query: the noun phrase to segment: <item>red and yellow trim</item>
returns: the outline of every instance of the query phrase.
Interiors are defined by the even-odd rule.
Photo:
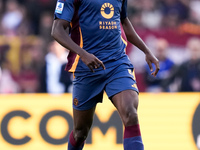
[[[77,66],[79,61],[80,57],[81,56],[77,55],[73,64],[70,70],[68,71],[71,72],[75,72]],[[79,26],[80,39],[80,43],[79,45],[82,49],[83,47],[83,39],[81,29]]]
[[[121,35],[121,38],[125,45],[127,46],[127,42]]]

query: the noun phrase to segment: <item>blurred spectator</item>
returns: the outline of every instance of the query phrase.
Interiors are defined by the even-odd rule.
[[[160,2],[161,8],[160,6],[163,16],[163,26],[169,27],[173,28],[178,26],[181,23],[188,19],[189,15],[189,10],[190,10],[189,6],[184,3],[183,0],[161,0],[161,4]]]
[[[0,21],[2,20],[3,12],[3,2],[4,1],[0,0]],[[2,24],[0,22],[0,35],[3,33]]]
[[[1,46],[5,47],[3,46],[7,45],[6,52],[4,51],[6,50],[2,50],[5,52],[3,54],[5,58],[9,63],[10,67],[12,73],[17,74],[19,73],[20,69],[20,45],[21,47],[20,42],[21,44],[19,37],[15,36],[9,36],[11,37],[4,36],[0,36],[0,46]]]
[[[167,53],[168,49],[168,42],[164,39],[159,39],[156,41],[155,54],[158,59],[159,59],[160,65],[160,69],[156,77],[152,76],[148,65],[146,63],[145,68],[145,79],[147,87],[146,90],[148,92],[163,92],[164,90],[164,89],[161,84],[161,83],[164,79],[168,78],[171,72],[171,70],[174,65],[173,61],[169,58]],[[155,66],[152,67],[155,69]]]
[[[40,31],[41,17],[42,16],[43,18],[43,14],[47,12],[51,12],[52,19],[53,17],[53,13],[55,8],[54,8],[56,4],[57,1],[55,0],[22,0],[25,1],[20,3],[22,3],[26,6],[27,10],[27,14],[28,18],[31,23],[32,24],[30,24],[34,34],[38,35]]]
[[[6,94],[16,93],[20,92],[20,91],[19,87],[17,83],[13,78],[12,74],[9,68],[10,66],[9,67],[9,62],[5,60],[0,63],[2,68],[1,67],[0,84],[0,93],[5,93],[3,94],[7,93]]]
[[[200,6],[200,1],[198,0],[192,0],[188,2],[191,2],[187,5],[190,6],[190,10],[189,17],[187,21],[184,22],[186,23],[181,24],[179,28],[180,32],[185,33],[183,34],[187,33],[195,35],[200,35],[200,8],[199,10]]]
[[[200,8],[199,10],[200,6],[200,1],[198,0],[191,0],[189,5],[190,7],[190,16],[189,20],[193,23],[198,24],[200,23]]]
[[[42,71],[40,82],[41,86],[41,92],[53,93],[58,94],[58,93],[71,92],[70,88],[69,90],[72,81],[71,80],[71,74],[67,72],[64,71],[64,68],[67,62],[67,59],[68,51],[63,47],[55,41],[51,42],[48,48],[49,49],[49,53],[46,55],[45,60],[46,62],[44,67]]]
[[[142,13],[141,20],[144,26],[144,27],[152,29],[156,29],[156,28],[160,27],[162,18],[162,15],[160,11],[157,6],[156,0],[142,0],[142,6],[143,10]]]
[[[0,0],[0,17],[2,15],[3,11],[3,2],[4,1]]]
[[[36,0],[28,0],[24,3],[27,9],[27,16],[29,20],[32,23],[30,24],[34,34],[38,35],[39,31],[40,17],[41,13],[41,9],[42,9],[39,4],[41,4]]]
[[[1,65],[0,68],[0,81],[1,83],[2,72]]]
[[[26,42],[25,40],[21,48],[20,57],[20,72],[18,76],[18,81],[21,88],[21,92],[26,93],[33,93],[38,92],[39,88],[39,74],[42,67],[40,67],[44,64],[43,61],[43,51],[42,49],[43,45],[43,40],[39,38],[32,36],[28,37],[27,36]]]
[[[23,15],[19,4],[18,4],[17,0],[7,0],[6,3],[5,9],[6,8],[5,12],[2,17],[2,22],[1,22],[3,30],[7,33],[5,34],[11,35],[16,34],[16,30],[17,28],[21,23],[23,19]]]
[[[142,20],[142,5],[141,0],[130,0],[132,1],[128,1],[128,7],[129,5],[128,10],[129,19],[134,26],[135,28],[139,28],[143,27]]]
[[[46,48],[51,41],[52,41],[51,32],[51,31],[53,20],[52,14],[49,12],[44,12],[41,16],[39,29],[39,33],[40,37],[44,39],[45,45]]]
[[[187,45],[188,51],[188,57],[190,58],[180,65],[175,67],[169,78],[164,82],[164,86],[167,87],[172,83],[175,81],[178,86],[177,89],[177,91],[183,92],[200,91],[200,39],[198,38],[192,38],[188,41]]]

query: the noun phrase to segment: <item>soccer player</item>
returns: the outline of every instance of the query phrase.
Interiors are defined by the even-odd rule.
[[[120,22],[122,25],[128,41],[136,46],[143,51],[146,56],[146,60],[150,67],[153,76],[156,76],[159,70],[159,62],[135,31],[127,17],[127,0],[58,0],[55,11],[55,17],[52,29],[52,35],[61,45],[70,50],[70,53],[68,57],[69,62],[67,68],[69,71],[74,72],[73,91],[73,112],[74,126],[69,138],[68,145],[68,150],[82,150],[84,145],[85,140],[91,127],[95,110],[96,104],[102,101],[104,91],[106,92],[109,98],[118,111],[119,113],[125,128],[124,133],[124,150],[142,150],[144,149],[142,141],[137,113],[138,101],[138,90],[136,84],[134,73],[134,68],[125,52],[127,42],[121,37]],[[155,71],[152,68],[152,62],[156,67]]]

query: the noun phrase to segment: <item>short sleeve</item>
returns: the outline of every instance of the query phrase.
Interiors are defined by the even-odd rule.
[[[127,17],[127,0],[123,0],[122,4],[122,8],[120,16],[122,17],[120,17],[122,21],[124,19]]]
[[[72,18],[73,18],[74,10],[74,4],[73,6],[74,0],[58,0],[56,6],[54,15],[54,19],[58,19],[57,18],[65,20],[71,22]]]

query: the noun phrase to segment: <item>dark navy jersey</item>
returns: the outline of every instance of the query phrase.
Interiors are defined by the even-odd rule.
[[[107,68],[111,65],[109,62],[113,62],[116,60],[122,59],[122,62],[124,57],[127,57],[125,53],[126,42],[121,36],[120,19],[123,19],[127,17],[127,0],[58,0],[55,11],[55,19],[59,18],[67,21],[71,23],[71,37],[73,41],[88,52],[95,55],[99,59],[104,63]],[[90,71],[88,67],[79,59],[79,56],[75,56],[71,54],[69,61],[73,58],[75,60],[72,65],[69,66],[71,70],[76,72],[83,71]]]

